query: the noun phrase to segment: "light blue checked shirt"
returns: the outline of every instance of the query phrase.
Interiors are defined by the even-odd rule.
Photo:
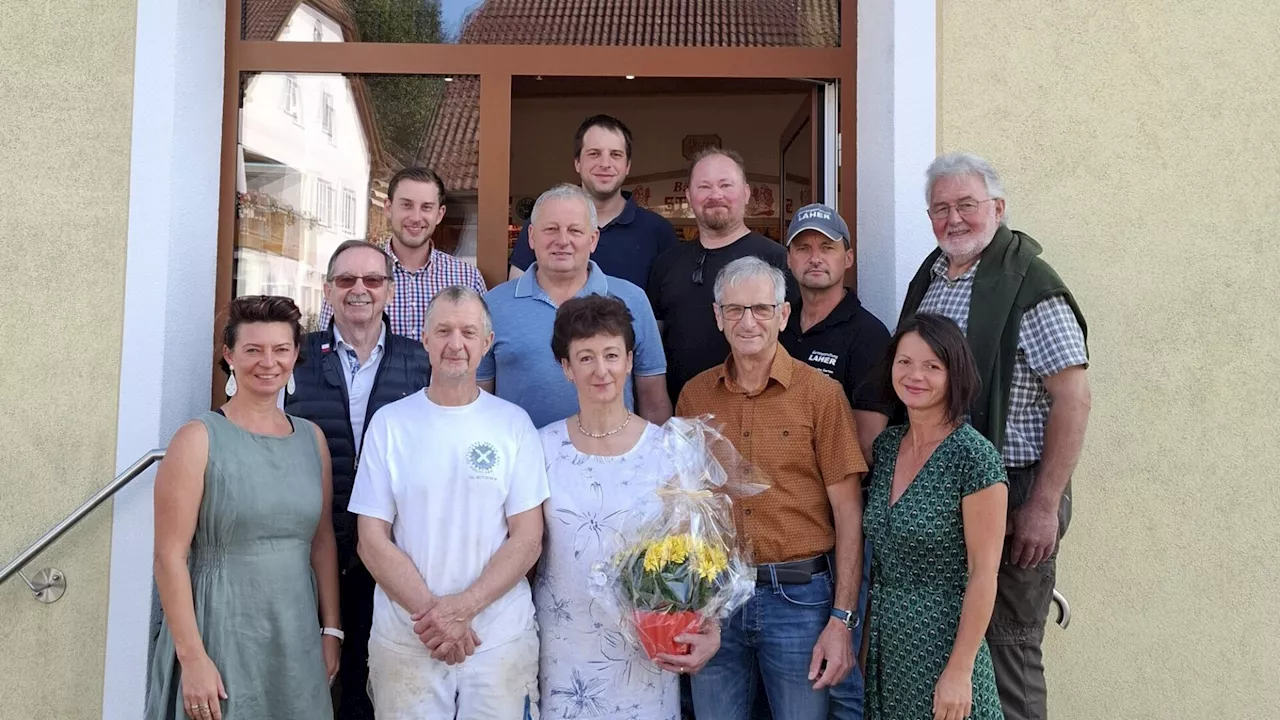
[[[344,379],[347,388],[348,404],[351,426],[354,434],[355,448],[360,448],[368,402],[376,377],[378,368],[385,352],[386,328],[384,323],[377,344],[366,361],[362,365],[354,348],[344,341],[336,323],[333,328],[337,354],[342,362]]]

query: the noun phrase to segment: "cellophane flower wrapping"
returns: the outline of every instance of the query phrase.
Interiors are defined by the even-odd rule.
[[[658,502],[635,508],[623,525],[621,537],[613,557],[592,567],[591,592],[599,603],[612,611],[625,635],[642,646],[651,660],[659,653],[685,654],[689,647],[673,642],[676,635],[694,631],[706,621],[723,619],[747,601],[755,591],[756,573],[749,554],[735,530],[732,500],[764,491],[769,486],[761,474],[713,427],[711,415],[698,418],[671,418],[663,428],[663,450],[671,473],[657,484]]]

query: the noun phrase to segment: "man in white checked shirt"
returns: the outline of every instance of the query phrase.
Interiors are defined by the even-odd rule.
[[[928,209],[939,248],[928,256],[909,286],[901,318],[922,312],[950,317],[967,335],[984,388],[970,411],[970,423],[1000,449],[1009,478],[1008,533],[998,577],[997,599],[987,633],[1004,714],[1008,720],[1042,720],[1047,717],[1047,698],[1041,644],[1054,586],[1057,548],[1070,520],[1070,481],[1083,445],[1090,406],[1085,320],[1075,300],[1057,273],[1040,257],[1041,247],[1032,237],[1006,227],[1003,184],[991,164],[973,154],[953,153],[938,157],[928,168],[926,190]],[[854,408],[864,453],[888,419],[872,409],[875,403],[872,380],[855,393]]]
[[[452,285],[468,286],[483,295],[487,289],[483,276],[475,267],[435,248],[432,240],[433,234],[445,215],[445,189],[442,181],[436,173],[426,168],[410,167],[399,171],[389,180],[388,195],[384,208],[391,229],[392,239],[385,250],[393,260],[394,294],[386,309],[392,333],[420,340],[423,330],[426,308],[431,299],[441,290]],[[326,300],[320,315],[320,329],[327,329],[334,311]]]

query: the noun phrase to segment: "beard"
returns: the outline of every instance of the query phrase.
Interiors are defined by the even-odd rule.
[[[732,226],[733,222],[730,208],[723,206],[714,206],[703,211],[702,216],[697,218],[699,224],[713,231],[722,231]]]
[[[977,258],[986,248],[994,237],[994,232],[990,237],[982,238],[971,231],[965,235],[954,238],[949,238],[939,241],[939,246],[951,261],[955,263],[965,263]]]

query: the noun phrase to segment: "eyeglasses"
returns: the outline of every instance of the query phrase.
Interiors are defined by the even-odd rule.
[[[702,285],[704,282],[704,266],[707,256],[707,252],[704,250],[701,255],[691,277],[692,282],[697,285]]]
[[[981,204],[994,201],[995,197],[982,200],[965,199],[953,205],[946,205],[940,204],[933,206],[928,209],[929,216],[934,219],[942,219],[949,216],[952,208],[956,209],[961,216],[970,216],[977,212]]]
[[[340,275],[332,279],[332,283],[337,287],[341,289],[349,289],[355,286],[357,281],[362,282],[365,288],[372,289],[377,289],[383,286],[390,278],[385,275],[367,275],[363,276],[347,275]]]
[[[747,306],[733,304],[725,305],[717,304],[723,317],[728,321],[737,322],[743,318],[748,307],[754,318],[759,321],[765,321],[774,318],[781,304],[758,304]]]

